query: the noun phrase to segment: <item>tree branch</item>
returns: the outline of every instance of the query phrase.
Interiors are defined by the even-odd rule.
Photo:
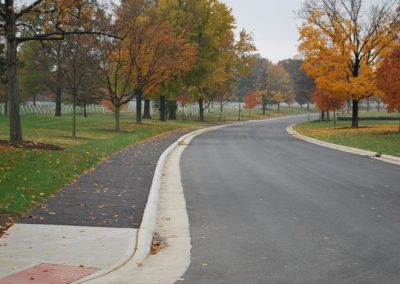
[[[17,13],[16,12],[16,17],[17,19],[23,15],[30,12],[33,9],[43,2],[45,1],[43,0],[37,0],[32,3],[32,4],[28,6],[24,9]]]

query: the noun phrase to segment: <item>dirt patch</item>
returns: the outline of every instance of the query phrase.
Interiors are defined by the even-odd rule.
[[[6,230],[14,224],[15,220],[11,215],[7,214],[0,214],[0,238],[4,234]]]
[[[10,141],[4,140],[0,140],[0,146],[13,148],[28,149],[48,150],[51,151],[61,151],[65,149],[61,147],[56,145],[40,143],[32,141],[25,141],[21,143],[11,143]]]

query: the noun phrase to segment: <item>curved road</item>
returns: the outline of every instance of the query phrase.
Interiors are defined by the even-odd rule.
[[[375,160],[322,147],[299,140],[286,133],[286,126],[306,119],[302,116],[235,126],[204,134],[193,140],[181,158],[182,179],[190,220],[192,240],[192,261],[182,283],[226,284],[279,283],[400,283],[400,167]]]

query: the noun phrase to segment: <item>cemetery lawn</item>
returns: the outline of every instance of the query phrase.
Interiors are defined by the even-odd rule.
[[[294,127],[296,131],[304,135],[317,139],[332,143],[371,151],[383,154],[391,155],[400,157],[400,142],[399,121],[381,121],[368,120],[364,121],[360,121],[360,128],[354,129],[349,127],[352,122],[346,121],[338,121],[335,129],[332,121],[316,121],[299,124]]]
[[[156,120],[145,120],[141,126],[134,123],[134,113],[123,113],[121,117],[121,132],[113,132],[114,122],[113,113],[97,114],[89,114],[88,118],[77,116],[77,138],[71,138],[72,116],[55,117],[51,115],[44,115],[26,114],[21,117],[23,130],[24,140],[56,145],[65,149],[61,151],[10,148],[0,144],[0,215],[18,216],[26,212],[31,208],[40,204],[42,200],[52,195],[62,187],[75,181],[84,173],[112,154],[134,144],[159,134],[179,129],[192,129],[219,124],[219,113],[206,113],[206,122],[200,122],[192,119],[183,121],[179,113],[177,121],[160,122]],[[0,114],[0,140],[8,140],[8,117]],[[304,110],[283,108],[280,114],[268,109],[268,117],[276,117],[286,115],[292,115],[305,112]],[[267,118],[261,115],[259,111],[254,110],[250,113],[247,109],[242,114],[242,120]],[[225,114],[225,121],[236,121],[238,117],[238,111],[232,111]]]

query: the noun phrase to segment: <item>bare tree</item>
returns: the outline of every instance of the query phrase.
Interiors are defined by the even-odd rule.
[[[63,40],[66,35],[75,34],[85,34],[89,33],[98,34],[103,34],[103,32],[93,30],[90,25],[78,26],[76,20],[85,17],[95,21],[97,13],[101,10],[101,6],[94,0],[36,0],[24,5],[19,5],[15,0],[0,0],[0,36],[6,41],[7,51],[6,55],[7,61],[8,83],[8,95],[10,107],[10,141],[13,143],[22,143],[22,132],[21,128],[19,107],[20,101],[18,75],[17,69],[18,61],[18,45],[25,42],[34,40],[38,41]],[[91,21],[85,21],[86,24]]]

